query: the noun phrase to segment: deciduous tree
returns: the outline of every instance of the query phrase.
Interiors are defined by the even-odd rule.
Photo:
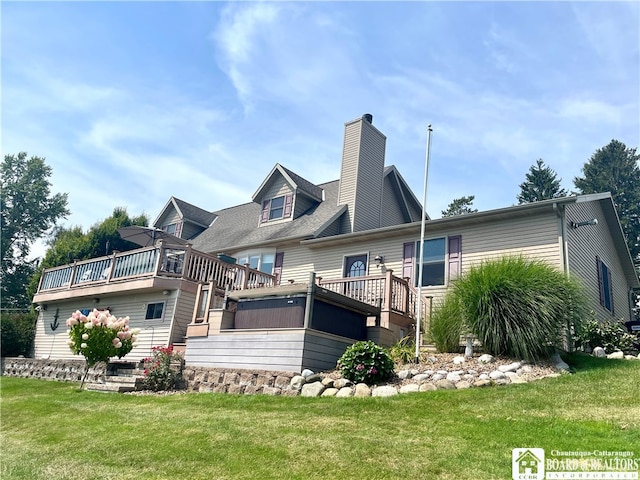
[[[2,268],[0,272],[1,290],[1,304],[3,309],[11,308],[18,309],[28,308],[30,302],[27,296],[26,287],[35,267],[34,262],[28,260],[30,249],[34,241],[42,237],[56,222],[69,214],[67,207],[67,193],[52,194],[49,179],[52,173],[51,167],[46,164],[44,158],[33,156],[28,158],[26,152],[21,152],[16,155],[5,155],[1,168],[0,183],[0,212],[2,224],[0,244]]]

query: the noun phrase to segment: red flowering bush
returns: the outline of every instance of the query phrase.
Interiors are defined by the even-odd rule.
[[[173,351],[173,345],[169,345],[168,347],[158,346],[152,348],[152,357],[144,359],[144,371],[143,388],[154,391],[165,391],[175,389],[182,379],[182,371],[183,359],[181,354]]]

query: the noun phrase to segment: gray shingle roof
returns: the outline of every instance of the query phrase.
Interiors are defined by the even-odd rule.
[[[215,213],[207,211],[201,208],[179,199],[173,196],[172,198],[183,217],[183,220],[187,220],[200,225],[204,227],[208,227],[216,217]]]
[[[288,169],[280,164],[280,166],[296,185],[299,189],[303,191],[315,199],[322,200],[322,193],[323,189],[307,180],[301,177]]]
[[[269,225],[259,226],[261,206],[253,202],[244,204],[213,212],[217,217],[212,225],[194,239],[193,246],[196,250],[207,252],[214,252],[229,251],[252,246],[284,241],[295,238],[314,238],[319,235],[324,227],[346,210],[346,206],[337,204],[338,186],[340,182],[336,180],[316,187],[325,191],[325,200],[309,211],[291,221]]]

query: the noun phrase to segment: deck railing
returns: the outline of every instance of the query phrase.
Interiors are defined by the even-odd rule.
[[[275,276],[252,269],[247,265],[237,265],[224,262],[216,257],[194,250],[189,246],[166,245],[159,242],[158,245],[125,252],[116,252],[112,255],[83,261],[77,261],[72,264],[43,270],[38,292],[42,291],[74,288],[156,276],[181,278],[192,281],[205,283],[214,282],[218,288],[236,290],[275,285]]]

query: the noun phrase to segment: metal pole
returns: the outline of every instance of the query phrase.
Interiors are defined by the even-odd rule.
[[[426,214],[427,187],[429,164],[429,157],[432,127],[430,123],[427,128],[427,140],[423,190],[422,214],[421,221],[421,230],[419,250],[418,282],[417,293],[416,318],[415,347],[415,362],[419,364],[420,348],[420,344],[421,340],[420,335],[421,316],[422,306],[422,291],[423,263],[424,245]]]

